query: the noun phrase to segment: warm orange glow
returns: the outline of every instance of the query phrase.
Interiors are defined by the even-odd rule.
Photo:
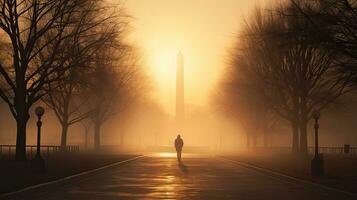
[[[162,153],[157,153],[157,156],[162,157],[168,158],[172,158],[176,157],[176,153],[164,152],[160,152]]]
[[[171,82],[175,77],[175,72],[176,74],[175,67],[176,55],[176,51],[169,52],[169,51],[158,51],[153,55],[152,56],[152,74],[159,85],[164,85]]]
[[[246,1],[240,0],[226,0],[222,1],[214,0],[191,0],[187,1],[177,0],[127,0],[125,3],[129,13],[135,17],[132,38],[144,52],[144,59],[146,68],[148,73],[154,82],[154,91],[153,96],[170,114],[174,114],[175,96],[175,71],[176,55],[181,50],[185,59],[185,100],[186,104],[198,106],[205,106],[212,91],[226,65],[227,49],[231,46],[231,42],[234,38],[234,33],[238,30],[240,25],[243,21],[243,16],[256,5],[259,0]],[[266,2],[271,0],[261,0],[259,1]]]

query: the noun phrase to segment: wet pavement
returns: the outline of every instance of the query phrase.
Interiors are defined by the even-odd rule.
[[[51,200],[87,200],[154,199],[200,199],[204,200],[213,199],[232,199],[241,200],[270,199],[274,200],[283,199],[296,200],[341,199],[354,199],[340,193],[276,177],[214,157],[206,156],[193,156],[183,155],[183,166],[178,164],[173,154],[161,154],[141,158],[124,165],[111,167],[100,172],[51,188],[24,196],[19,199],[34,199],[38,200],[42,199]]]

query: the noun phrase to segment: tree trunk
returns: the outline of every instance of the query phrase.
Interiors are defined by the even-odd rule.
[[[300,132],[300,148],[299,150],[302,155],[306,155],[308,154],[307,137],[307,124],[308,122],[307,117],[306,100],[303,96],[301,99],[301,107],[300,114],[301,118],[299,126]]]
[[[22,114],[18,113],[17,120],[16,119],[17,125],[17,129],[16,148],[16,153],[15,160],[20,161],[25,161],[26,159],[26,130],[27,124],[29,117],[28,113],[24,113]]]
[[[68,129],[69,125],[67,123],[63,123],[62,126],[61,141],[61,148],[64,152],[66,150],[67,144],[67,139]]]
[[[303,116],[303,118],[300,123],[300,149],[299,149],[301,154],[303,155],[307,155],[308,153],[307,136],[307,123],[306,116],[307,115]]]
[[[17,129],[16,148],[16,152],[15,159],[18,161],[25,161],[26,159],[26,132],[27,124],[29,117],[29,109],[27,108],[26,97],[25,93],[26,89],[20,86],[25,86],[22,84],[18,84],[20,85],[16,92],[15,97],[15,107],[16,113],[17,115],[15,116],[17,125]]]
[[[94,127],[94,148],[97,150],[101,149],[100,148],[100,133],[101,123],[97,122],[95,122]]]
[[[292,139],[292,151],[295,155],[296,154],[299,152],[299,131],[298,124],[297,120],[296,120],[292,122],[292,134],[293,132]]]

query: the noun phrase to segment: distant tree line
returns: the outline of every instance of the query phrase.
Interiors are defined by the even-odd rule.
[[[8,106],[17,124],[16,151],[16,160],[26,160],[26,130],[30,109],[40,101],[46,103],[54,112],[62,127],[61,142],[62,148],[67,145],[68,127],[82,121],[86,128],[90,126],[82,120],[90,121],[93,125],[95,136],[95,147],[100,148],[100,131],[103,124],[113,115],[127,107],[127,104],[133,100],[140,72],[137,67],[138,59],[134,48],[126,43],[125,39],[128,21],[128,17],[119,5],[112,5],[105,1],[99,0],[5,0],[0,2],[0,97]]]
[[[220,86],[222,91],[219,102],[240,122],[246,133],[248,143],[250,138],[254,138],[263,133],[272,132],[277,122],[284,121],[290,125],[292,134],[292,151],[296,153],[307,154],[308,150],[307,131],[307,126],[312,117],[313,111],[322,111],[333,104],[343,95],[356,89],[357,55],[356,47],[357,43],[357,6],[354,1],[340,0],[321,0],[299,1],[290,0],[268,9],[257,8],[248,20],[246,20],[242,29],[238,34],[235,45],[230,54],[230,67],[227,71],[226,79]]]

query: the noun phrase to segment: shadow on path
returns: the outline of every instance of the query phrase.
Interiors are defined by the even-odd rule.
[[[185,173],[188,173],[188,167],[186,165],[185,166],[183,162],[179,162],[178,167],[179,165],[180,170]]]

